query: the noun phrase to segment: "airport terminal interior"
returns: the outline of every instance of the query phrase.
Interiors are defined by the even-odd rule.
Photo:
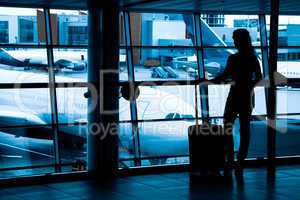
[[[295,0],[81,0],[0,0],[0,199],[64,199],[68,200],[91,199],[251,199],[300,199],[298,192],[300,181],[300,106],[296,103],[300,100],[300,1]],[[207,173],[207,169],[195,172],[194,161],[217,150],[217,142],[202,147],[195,145],[191,149],[191,127],[208,124],[223,128],[226,102],[232,83],[227,81],[219,83],[213,81],[226,70],[228,58],[238,52],[232,33],[238,29],[247,29],[263,78],[254,86],[254,108],[250,117],[250,141],[248,153],[241,173],[234,169],[225,171],[228,161],[223,151],[224,167],[219,172]],[[232,133],[234,154],[237,162],[240,145],[240,122],[238,118],[234,121]]]

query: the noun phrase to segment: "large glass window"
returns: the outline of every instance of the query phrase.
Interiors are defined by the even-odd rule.
[[[208,116],[212,123],[222,124],[222,117],[230,85],[212,85],[200,87],[196,84],[203,78],[211,79],[223,72],[228,56],[236,52],[232,37],[233,30],[245,27],[250,33],[257,56],[263,68],[262,53],[266,48],[261,49],[260,27],[258,15],[243,15],[207,14],[153,13],[129,12],[125,11],[120,14],[119,80],[121,85],[129,81],[139,86],[140,92],[136,100],[129,101],[119,96],[119,137],[120,167],[130,167],[188,163],[188,127],[198,122],[202,124],[202,117]],[[0,160],[1,168],[44,166],[30,174],[54,172],[55,148],[59,148],[64,172],[86,170],[87,112],[87,100],[84,96],[87,91],[87,63],[88,59],[87,50],[88,39],[87,28],[87,11],[50,9],[49,24],[51,24],[52,43],[45,46],[46,40],[45,13],[43,9],[15,8],[0,8],[0,42],[3,47],[0,48],[0,81],[1,85],[0,92]],[[298,52],[298,16],[280,16],[278,62],[278,72],[287,78],[292,79],[294,84],[277,87],[277,151],[279,156],[299,155],[296,146],[300,146],[297,134],[299,115],[296,104],[299,84],[295,80],[299,78],[297,67],[300,56]],[[267,140],[266,105],[265,87],[255,87],[255,106],[251,123],[251,140],[248,158],[265,157]],[[234,128],[235,148],[237,152],[239,145],[239,123],[237,119]],[[48,56],[53,56],[53,63],[48,63]],[[59,141],[54,140],[54,134],[58,134]],[[50,88],[48,84],[60,83]],[[0,174],[1,178],[5,176],[4,172]],[[30,48],[23,46],[30,43]],[[53,71],[54,77],[48,75]],[[24,175],[29,172],[19,172]],[[267,18],[267,29],[269,23]]]
[[[120,114],[123,120],[131,119],[134,128],[129,129],[134,134],[128,137],[136,150],[128,151],[133,154],[133,158],[121,159],[122,166],[127,162],[127,166],[184,163],[190,161],[184,156],[188,154],[187,148],[188,142],[186,136],[188,126],[195,124],[196,120],[201,124],[201,117],[209,116],[212,123],[222,124],[222,117],[230,85],[213,85],[198,87],[192,82],[201,78],[213,79],[224,71],[228,57],[237,52],[232,38],[233,31],[239,28],[245,28],[249,31],[256,54],[261,65],[261,69],[264,69],[262,58],[259,17],[254,15],[201,14],[201,17],[184,14],[158,13],[123,13],[129,16],[130,22],[125,25],[125,31],[130,30],[130,36],[125,39],[132,41],[131,46],[127,46],[127,60],[132,71],[128,78],[148,85],[139,87],[140,91],[139,96],[130,106],[129,102],[120,97],[121,106],[127,111]],[[264,87],[256,87],[254,91],[255,95],[255,106],[251,123],[251,130],[261,130],[259,135],[253,133],[248,158],[266,157],[267,127],[265,118],[266,112],[266,99]],[[236,120],[234,130],[235,148],[236,152],[239,147],[239,121]],[[176,133],[175,138],[166,134]],[[197,34],[195,25],[200,25]],[[172,84],[164,87],[165,83]],[[137,121],[134,120],[137,115]],[[172,128],[176,130],[168,130]]]
[[[0,43],[4,45],[0,49],[0,69],[1,75],[0,82],[1,86],[0,91],[0,134],[1,142],[0,146],[1,178],[12,177],[16,176],[60,172],[54,165],[58,166],[54,153],[58,148],[63,166],[63,171],[78,171],[86,169],[86,150],[87,100],[84,96],[88,89],[82,86],[87,82],[87,23],[87,11],[61,11],[62,15],[58,11],[50,12],[50,22],[53,42],[45,47],[48,36],[46,36],[45,10],[41,9],[15,8],[0,8]],[[53,63],[48,63],[49,57],[53,57]],[[55,134],[58,134],[58,140],[55,140]],[[50,76],[53,70],[55,76]],[[24,45],[30,44],[30,48]],[[80,82],[80,86],[74,83]],[[56,45],[53,50],[52,45]]]
[[[1,169],[8,169],[21,167],[44,166],[49,165],[48,169],[45,169],[44,173],[54,172],[54,168],[50,166],[54,164],[53,141],[53,130],[51,126],[52,118],[50,105],[49,88],[44,88],[42,89],[0,89],[0,103],[1,101],[0,110],[0,136],[1,140],[0,145],[0,157]],[[0,173],[0,177],[4,178],[12,176],[22,175],[31,175],[36,173],[34,172],[30,173],[26,171],[11,171]]]
[[[298,69],[300,61],[300,49],[298,48],[300,45],[300,16],[279,15],[278,46],[279,44],[278,53],[277,71],[284,85],[278,86],[276,90],[277,100],[277,122],[276,127],[277,133],[276,148],[277,156],[290,156],[299,155],[300,152],[298,147],[300,143],[298,131],[299,131],[298,123],[299,119],[299,110],[297,104],[300,98],[299,93],[299,83],[300,74]],[[291,82],[287,80],[295,80]]]
[[[120,148],[121,157],[120,162],[120,167],[147,166],[155,165],[187,163],[188,147],[187,134],[183,131],[187,131],[186,127],[195,122],[196,116],[196,87],[192,81],[199,79],[199,67],[198,56],[196,47],[196,41],[194,16],[190,14],[156,13],[128,13],[124,12],[121,16],[124,26],[125,32],[130,34],[125,34],[124,39],[127,43],[120,41],[121,44],[125,44],[127,49],[121,49],[120,54],[120,81],[125,81],[132,80],[145,83],[139,84],[139,97],[131,103],[120,96],[120,121],[127,121],[121,123],[121,132],[129,131],[129,133],[124,134],[120,137],[122,148]],[[178,148],[183,148],[182,150],[171,153],[172,149],[173,142],[165,140],[171,132],[171,130],[166,132],[166,129],[157,130],[165,125],[173,127],[177,122],[185,126],[177,129],[178,134],[182,134],[182,140]],[[150,145],[155,145],[160,137],[166,146],[169,153],[160,152],[155,150],[156,146],[152,151]],[[177,81],[182,81],[186,83],[178,85]],[[163,82],[167,82],[168,86],[164,86]],[[201,100],[197,97],[199,106]],[[124,20],[129,19],[129,24]],[[130,127],[128,121],[132,121]],[[173,141],[177,141],[175,135]],[[126,69],[123,64],[127,64]],[[183,119],[182,124],[179,119]],[[152,126],[153,130],[149,130]]]
[[[194,26],[193,16],[188,14],[181,14],[159,13],[130,13],[130,20],[131,29],[132,45],[137,46],[193,46],[195,41]]]
[[[300,114],[300,110],[297,105],[300,98],[299,95],[299,90],[297,86],[286,86],[284,87],[278,87],[276,91],[277,95],[277,122],[276,126],[277,134],[276,148],[278,156],[284,156],[299,155],[300,152],[298,147],[300,144],[299,135],[298,133],[299,129],[300,117],[299,112]]]
[[[50,9],[50,16],[52,39],[52,44],[56,46],[53,50],[53,63],[52,63],[55,74],[55,80],[58,84],[56,90],[57,113],[58,125],[57,130],[59,137],[59,145],[61,156],[61,161],[65,166],[61,169],[65,172],[86,170],[86,150],[87,132],[88,130],[87,125],[88,105],[86,95],[88,90],[85,84],[87,84],[87,75],[88,59],[87,46],[88,42],[87,25],[88,14],[87,11],[81,10],[58,10]]]
[[[174,164],[187,163],[188,161],[186,157],[189,153],[188,142],[188,127],[196,123],[194,120],[187,121],[183,120],[178,121],[160,122],[145,122],[139,124],[140,142],[140,147],[141,155],[144,160],[143,165],[151,165]],[[173,159],[178,156],[182,157],[175,160]],[[146,157],[149,160],[145,160]]]
[[[231,85],[209,85],[208,87],[209,107],[209,113],[211,117],[223,116],[226,100],[229,92],[230,86]],[[265,88],[263,87],[256,87],[254,90],[254,108],[252,114],[255,115],[266,115],[266,111],[265,92]]]
[[[170,80],[193,80],[198,78],[198,66],[196,53],[195,49],[183,49],[175,48],[166,49],[168,48],[156,49],[143,49],[133,48],[133,58],[134,66],[135,80],[140,81]]]
[[[243,28],[248,30],[250,34],[253,46],[260,46],[259,24],[259,20],[257,15],[226,15],[218,14],[220,15],[214,14],[216,15],[206,15],[202,16],[201,20],[202,24],[201,26],[202,30],[203,46],[234,46],[232,35],[233,35],[233,31],[239,28]]]
[[[180,86],[146,86],[140,87],[140,95],[136,102],[137,102],[138,119],[144,120],[147,119],[195,119],[195,90],[193,86]]]
[[[87,88],[57,88],[57,101],[58,119],[59,123],[70,123],[87,122],[87,112],[88,114],[87,105],[87,98],[84,97],[84,95],[87,91]]]

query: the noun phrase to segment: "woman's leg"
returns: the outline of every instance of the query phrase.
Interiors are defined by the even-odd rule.
[[[239,120],[240,118],[240,146],[238,156],[238,161],[241,165],[246,158],[248,153],[248,152],[250,140],[250,117],[251,115],[247,112],[243,113],[240,113]]]
[[[227,108],[226,110],[225,108],[224,119],[224,125],[225,143],[225,147],[227,159],[229,165],[232,165],[234,161],[234,145],[232,131],[234,122],[236,118],[236,113],[232,110]]]

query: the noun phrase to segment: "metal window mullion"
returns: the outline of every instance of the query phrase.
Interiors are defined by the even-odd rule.
[[[133,56],[132,49],[131,30],[130,21],[130,17],[128,12],[124,12],[124,21],[125,37],[126,47],[128,74],[128,78],[129,84],[135,85],[134,84],[135,79],[134,72]],[[136,100],[130,100],[130,105],[131,121],[133,128],[132,132],[134,149],[135,166],[141,166],[141,156],[139,130],[138,124],[137,120],[138,120]]]
[[[260,14],[259,17],[259,22],[260,36],[261,48],[262,56],[262,60],[263,74],[264,78],[268,80],[269,78],[269,64],[268,59],[269,61],[268,52],[267,35],[266,18],[264,14]],[[268,98],[268,88],[266,87],[264,88],[265,92],[265,102],[267,106],[269,101]]]
[[[262,56],[263,74],[265,78],[269,76],[268,56],[268,50],[267,37],[266,20],[265,16],[264,14],[260,14],[259,17],[260,34],[261,48]]]
[[[207,79],[205,71],[204,61],[203,50],[202,34],[201,25],[200,14],[196,14],[195,16],[194,14],[195,28],[196,41],[197,51],[198,73],[199,77],[203,79]],[[199,86],[201,109],[201,116],[204,121],[205,121],[209,119],[208,92],[208,86],[206,85],[201,85],[203,86]]]
[[[48,8],[44,8],[45,23],[46,35],[47,55],[47,59],[48,63],[49,83],[50,101],[51,105],[52,126],[54,133],[54,141],[53,139],[54,144],[55,166],[56,173],[61,171],[61,160],[59,140],[58,118],[57,100],[55,82],[54,62],[53,55],[53,50],[50,46],[52,43],[52,39],[50,17],[50,12]]]

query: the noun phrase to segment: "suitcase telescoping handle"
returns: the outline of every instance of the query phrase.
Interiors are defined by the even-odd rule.
[[[198,126],[199,125],[198,114],[199,113],[198,108],[198,101],[197,97],[198,95],[197,88],[197,84],[194,85],[195,89],[195,106],[196,104],[195,108],[196,120],[196,125]]]

